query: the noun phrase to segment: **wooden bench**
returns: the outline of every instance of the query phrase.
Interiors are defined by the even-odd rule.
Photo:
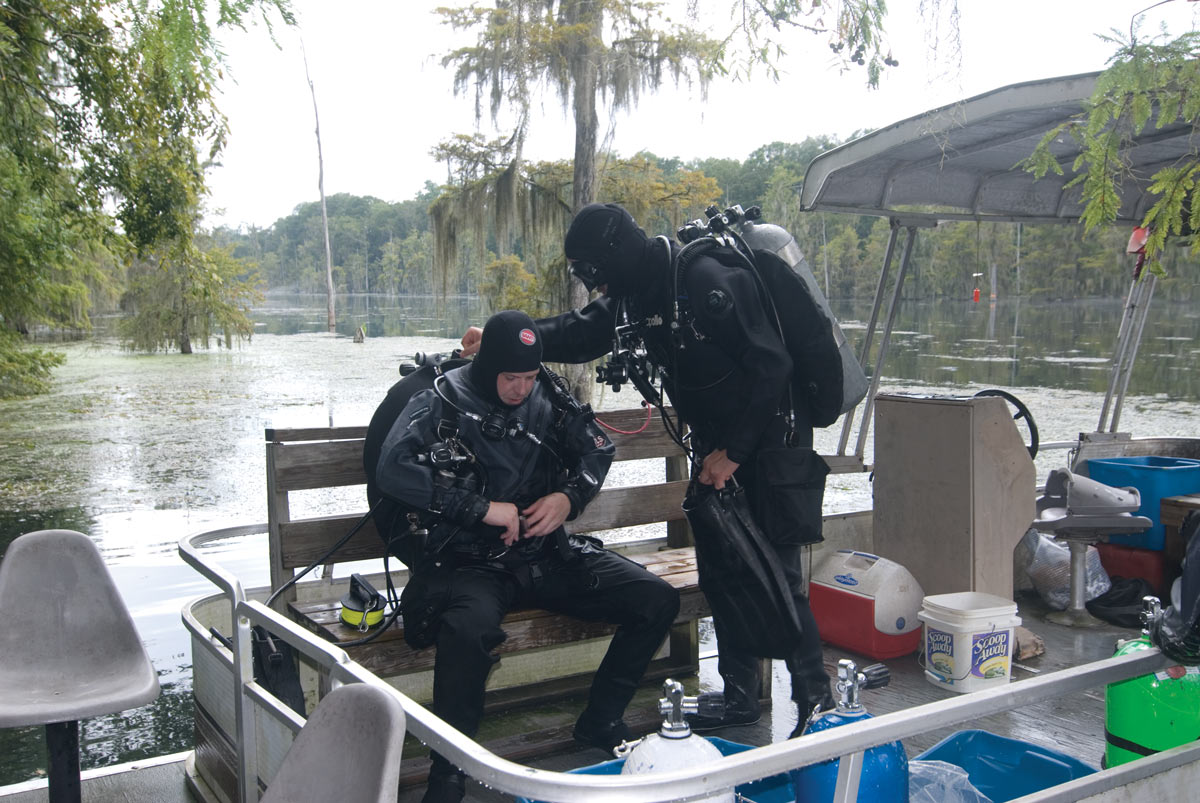
[[[665,647],[647,672],[646,681],[691,675],[697,672],[699,642],[696,621],[710,613],[699,588],[694,555],[681,503],[687,484],[687,461],[678,446],[669,439],[657,417],[648,423],[645,409],[601,413],[602,421],[623,432],[611,432],[618,461],[654,459],[665,461],[665,480],[649,484],[604,488],[577,521],[567,523],[571,533],[591,533],[665,521],[667,536],[636,541],[621,550],[681,591],[681,611]],[[363,490],[357,512],[330,516],[293,517],[293,493],[364,485],[362,450],[366,426],[344,427],[266,430],[270,578],[272,588],[278,588],[298,571],[320,559],[357,522],[366,508]],[[616,628],[539,610],[512,611],[502,623],[508,638],[497,651],[504,659],[488,681],[487,710],[493,712],[528,702],[576,693],[588,687],[606,642],[595,640],[611,634]],[[435,649],[414,650],[403,641],[402,618],[369,644],[347,648],[351,657],[417,699],[428,699]],[[299,596],[293,590],[281,596],[276,606],[313,631],[338,644],[363,637],[363,633],[340,622],[339,601],[344,582],[303,583]],[[328,563],[382,558],[383,542],[371,522],[340,548]],[[554,660],[545,649],[591,642],[591,651],[575,659]],[[403,564],[393,558],[390,568],[398,586],[404,583]],[[648,729],[658,721],[657,712],[650,712],[644,724]],[[764,698],[769,699],[770,672],[764,673]],[[546,751],[545,741],[527,747],[531,752]],[[501,670],[513,662],[519,666],[506,678]],[[520,761],[521,751],[513,749],[506,755]],[[530,663],[525,670],[518,664],[523,655]]]

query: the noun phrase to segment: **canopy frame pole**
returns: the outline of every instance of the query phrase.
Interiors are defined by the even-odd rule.
[[[874,335],[876,330],[883,297],[886,289],[887,278],[894,254],[900,228],[893,222],[891,228],[879,277],[872,310],[858,357],[860,365],[867,366]],[[843,420],[837,453],[840,456],[845,456],[854,419],[855,413],[859,408],[859,404],[847,412]],[[862,455],[860,452],[858,456],[861,462]],[[867,399],[872,395],[869,391]]]
[[[905,279],[910,263],[916,237],[917,224],[907,224],[907,240],[895,282],[889,308],[887,321],[881,337],[874,369],[872,373],[870,387],[863,406],[863,416],[861,420],[855,454],[861,461],[864,457],[866,440],[870,427],[874,399],[877,392],[890,341],[891,335],[898,310]],[[893,221],[893,228],[902,225],[899,221]]]

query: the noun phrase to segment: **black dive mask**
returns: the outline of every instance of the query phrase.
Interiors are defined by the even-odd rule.
[[[595,291],[597,287],[608,284],[605,272],[602,268],[590,262],[579,260],[569,260],[569,272],[583,284],[589,292]]]

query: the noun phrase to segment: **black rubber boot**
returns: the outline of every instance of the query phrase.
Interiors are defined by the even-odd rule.
[[[614,748],[622,743],[633,739],[633,735],[622,718],[606,721],[591,717],[586,710],[576,722],[573,732],[574,739],[583,744],[601,749],[610,754]]]
[[[431,753],[432,762],[426,790],[421,803],[460,803],[465,796],[465,774],[436,753]]]
[[[827,678],[823,680],[813,679],[811,686],[802,675],[792,675],[792,698],[797,703],[798,711],[798,722],[788,738],[794,738],[803,734],[810,718],[821,712],[833,709],[836,705]]]
[[[759,698],[761,685],[759,674],[759,659],[749,655],[720,653],[718,669],[724,682],[724,713],[720,716],[691,715],[686,719],[694,732],[703,733],[734,726],[756,724],[761,718]]]

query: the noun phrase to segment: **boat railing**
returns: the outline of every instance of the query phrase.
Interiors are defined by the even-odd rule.
[[[334,684],[367,682],[393,694],[405,710],[409,732],[487,786],[517,796],[544,801],[654,803],[695,800],[735,786],[825,760],[841,758],[835,801],[855,801],[864,752],[870,747],[1160,670],[1170,663],[1156,648],[1132,653],[879,716],[861,722],[745,751],[694,768],[640,775],[593,775],[540,770],[503,759],[458,731],[354,661],[343,650],[315,636],[258,601],[248,599],[238,578],[198,551],[207,542],[262,531],[262,525],[221,529],[182,538],[178,549],[186,561],[222,589],[233,615],[232,663],[241,795],[246,803],[258,800],[257,716],[263,711],[296,733],[305,721],[254,680],[250,628],[259,624],[319,665]],[[1200,755],[1200,741],[1106,770],[1021,798],[1022,803],[1076,800],[1133,783],[1162,772],[1193,764]],[[216,653],[225,650],[185,613],[184,624]]]

